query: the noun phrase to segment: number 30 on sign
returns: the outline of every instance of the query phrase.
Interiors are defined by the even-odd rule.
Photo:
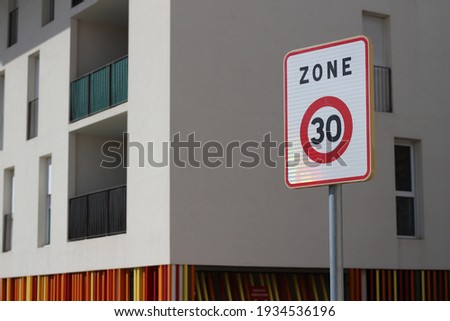
[[[285,182],[291,188],[296,188],[365,181],[371,178],[373,174],[373,103],[373,68],[370,41],[364,36],[352,38],[294,51],[286,55],[284,62],[285,138]]]

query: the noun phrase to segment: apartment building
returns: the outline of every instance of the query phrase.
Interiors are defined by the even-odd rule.
[[[327,187],[291,190],[284,184],[284,160],[275,147],[263,156],[263,142],[268,133],[276,146],[283,142],[283,58],[291,50],[363,34],[368,36],[374,45],[375,128],[375,177],[369,182],[343,185],[345,294],[347,300],[448,300],[450,261],[447,250],[450,246],[447,186],[450,174],[446,166],[450,151],[447,144],[449,111],[447,99],[450,41],[448,37],[450,4],[444,1],[374,0],[282,0],[81,0],[0,0],[0,203],[3,210],[0,222],[0,300],[329,300]],[[259,165],[239,166],[256,158],[238,152],[245,142],[258,142],[251,151],[261,156]],[[184,147],[175,151],[173,141],[186,143],[192,136],[201,145],[191,155]],[[173,161],[202,160],[205,144],[214,159],[207,163]],[[215,153],[223,146],[227,157]],[[274,164],[264,161],[268,155]]]

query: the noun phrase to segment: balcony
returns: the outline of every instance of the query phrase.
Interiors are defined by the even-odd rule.
[[[113,107],[126,102],[128,98],[128,57],[124,57],[94,71],[75,80],[71,84],[71,106],[70,121],[74,122],[91,115]]]
[[[121,186],[76,197],[69,200],[69,241],[73,241],[124,233],[126,232],[126,186]]]
[[[392,112],[391,86],[391,71],[389,67],[374,66],[374,95],[375,111],[382,112]]]

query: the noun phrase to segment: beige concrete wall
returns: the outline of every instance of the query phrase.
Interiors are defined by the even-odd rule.
[[[450,8],[444,1],[419,2],[382,0],[378,1],[312,1],[230,0],[220,1],[198,0],[172,0],[171,24],[171,132],[194,133],[203,141],[214,139],[226,144],[232,140],[260,140],[269,131],[278,142],[283,141],[283,58],[286,53],[295,49],[362,34],[362,11],[368,11],[389,16],[393,86],[393,114],[375,113],[376,146],[376,174],[371,182],[343,186],[344,216],[345,267],[406,268],[450,268],[450,257],[443,255],[450,244],[446,228],[450,223],[450,219],[446,212],[449,205],[445,187],[450,174],[446,168],[448,128],[445,124],[449,110],[446,106],[446,86],[449,82],[449,63],[447,59],[450,43],[445,33],[450,26],[445,14]],[[173,166],[171,172],[171,256],[174,263],[218,265],[303,267],[326,267],[328,263],[328,224],[327,187],[289,191],[283,181],[283,162],[278,158],[278,168],[272,169],[261,166],[255,169],[179,169]],[[394,141],[396,137],[420,140],[420,170],[423,178],[420,183],[419,206],[422,234],[419,240],[399,239],[396,234],[396,219],[394,161]]]
[[[40,22],[40,1],[22,2],[18,43],[10,48],[0,47],[1,72],[11,76],[5,80],[5,139],[4,150],[0,152],[0,183],[3,181],[4,169],[14,167],[15,173],[16,195],[12,251],[0,254],[0,277],[34,275],[163,264],[169,263],[169,198],[168,193],[169,167],[156,172],[146,169],[130,169],[127,173],[129,185],[127,203],[128,207],[127,233],[113,236],[74,242],[67,242],[68,216],[68,199],[78,193],[76,167],[82,171],[86,166],[92,169],[99,157],[91,157],[103,139],[85,139],[77,154],[77,143],[73,136],[77,133],[84,135],[114,137],[120,140],[121,132],[115,136],[107,133],[128,128],[132,133],[131,140],[146,140],[150,137],[167,142],[169,134],[169,12],[170,4],[167,0],[150,1],[139,1],[133,0],[129,6],[134,18],[130,24],[130,42],[134,49],[130,50],[129,102],[69,125],[69,88],[74,69],[72,62],[78,60],[73,50],[77,42],[70,38],[78,33],[70,30],[72,16],[88,8],[95,1],[87,1],[74,8],[70,8],[70,1],[57,2],[56,20],[41,29]],[[38,245],[39,213],[39,159],[46,155],[52,155],[53,178],[51,244],[43,247]],[[27,78],[28,56],[38,51],[40,56],[39,121],[39,135],[35,138],[26,142]],[[124,181],[125,172],[121,170],[119,175],[102,173],[113,180],[105,182],[94,170],[95,175],[80,177],[78,188],[80,192]],[[139,156],[130,154],[131,165],[135,163]],[[0,10],[0,24],[4,26],[4,11]],[[3,195],[3,183],[0,186],[0,195]],[[4,0],[0,3],[1,9],[6,5]],[[0,231],[3,227],[3,220],[0,221]],[[39,12],[39,19],[35,17],[35,12]],[[141,30],[151,30],[144,34]],[[0,208],[4,208],[2,198]]]

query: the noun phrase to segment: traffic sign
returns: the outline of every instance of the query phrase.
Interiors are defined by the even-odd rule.
[[[372,128],[373,114],[373,71],[371,48],[369,40],[363,36],[351,38],[298,50],[288,53],[284,60],[285,143],[285,182],[291,188],[297,188],[365,181],[373,176],[373,132]]]

